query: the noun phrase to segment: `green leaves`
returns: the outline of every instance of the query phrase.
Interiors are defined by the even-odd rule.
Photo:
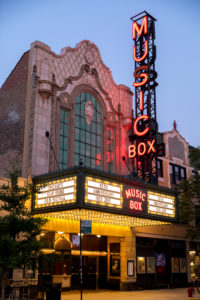
[[[200,175],[194,175],[189,179],[184,181],[179,188],[179,213],[180,221],[185,224],[187,225],[187,237],[190,237],[191,239],[200,238]]]
[[[200,147],[197,148],[191,147],[189,149],[190,152],[190,156],[189,154],[191,165],[193,166],[197,169],[199,170],[200,168]]]
[[[42,245],[40,241],[37,238],[41,231],[42,225],[44,225],[47,220],[39,217],[35,217],[29,212],[25,206],[26,202],[36,190],[35,185],[29,184],[23,187],[18,186],[18,170],[14,169],[10,174],[11,186],[6,186],[4,185],[0,187],[0,199],[3,203],[0,209],[3,213],[0,219],[0,266],[4,269],[9,269],[20,268],[27,266],[35,267],[37,263]]]

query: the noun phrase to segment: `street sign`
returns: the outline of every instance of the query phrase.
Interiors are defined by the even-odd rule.
[[[87,234],[91,234],[92,232],[92,221],[90,220],[81,220],[81,233]]]

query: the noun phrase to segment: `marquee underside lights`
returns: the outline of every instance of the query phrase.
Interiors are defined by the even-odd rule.
[[[58,180],[51,181],[45,184],[45,186],[41,185],[36,185],[38,186],[36,187],[40,189],[40,193],[36,193],[35,204],[35,208],[40,208],[58,205],[61,205],[70,203],[74,203],[76,200],[76,177],[69,177],[71,178],[66,178]]]
[[[105,206],[118,208],[122,208],[123,204],[123,200],[122,195],[123,185],[112,182],[107,181],[93,178],[89,177],[86,177],[85,186],[85,203],[91,204],[95,204]]]
[[[170,196],[168,195],[156,193],[148,191],[147,195],[148,205],[148,213],[150,214],[162,216],[175,217],[175,197]]]
[[[76,210],[72,210],[57,212],[53,212],[42,214],[39,215],[46,218],[51,222],[52,221],[56,221],[56,224],[58,224],[60,219],[71,224],[74,222],[82,220],[91,220],[93,224],[94,223],[100,224],[104,224],[116,226],[128,227],[151,226],[161,225],[166,224],[170,224],[169,222],[163,221],[152,220],[148,219],[135,217],[131,216],[126,216],[119,214],[115,214],[90,210],[82,209],[83,210],[74,209]]]

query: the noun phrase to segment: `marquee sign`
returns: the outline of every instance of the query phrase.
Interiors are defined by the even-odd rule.
[[[76,200],[76,177],[69,177],[71,178],[66,178],[58,180],[51,181],[49,182],[44,186],[41,185],[40,192],[36,193],[35,204],[35,208],[39,208],[52,206],[57,205],[61,205],[75,202]]]
[[[51,179],[43,185],[42,183],[36,185],[40,192],[35,195],[34,204],[36,209],[43,209],[47,210],[54,207],[71,204],[75,204],[80,205],[80,201],[82,202],[83,208],[89,206],[105,208],[106,213],[110,209],[114,209],[120,213],[124,214],[125,213],[134,216],[140,215],[144,217],[163,217],[173,220],[176,216],[176,197],[171,193],[160,192],[159,188],[154,190],[149,186],[139,185],[135,185],[131,183],[128,184],[122,180],[111,180],[99,177],[93,177],[89,174],[84,177],[77,175],[78,176],[64,177],[54,180]],[[83,196],[82,200],[79,199]],[[79,189],[78,194],[77,189]]]
[[[170,195],[162,194],[149,191],[148,191],[147,195],[148,207],[148,213],[151,214],[156,215],[160,215],[172,217],[175,217],[175,197],[174,197]]]
[[[85,186],[85,203],[92,204],[94,204],[106,206],[118,208],[122,208],[123,203],[122,196],[122,185],[116,183],[98,179],[96,178],[86,177]]]

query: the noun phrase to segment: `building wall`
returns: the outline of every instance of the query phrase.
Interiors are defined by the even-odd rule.
[[[126,174],[128,171],[126,166],[122,160],[122,156],[127,156],[126,150],[124,146],[127,139],[127,132],[131,126],[132,106],[132,93],[129,88],[123,85],[117,85],[113,80],[111,72],[103,63],[99,50],[94,44],[89,41],[83,41],[74,48],[67,47],[63,49],[60,55],[55,54],[48,46],[36,40],[31,46],[29,58],[29,66],[28,87],[26,103],[25,137],[24,142],[23,169],[23,176],[27,177],[29,173],[32,176],[57,170],[55,158],[48,140],[45,135],[48,130],[56,156],[58,157],[59,113],[59,108],[62,106],[66,107],[71,113],[70,121],[73,126],[74,119],[74,103],[77,93],[83,91],[87,91],[94,95],[100,103],[103,111],[104,135],[106,126],[110,126],[116,129],[115,142],[116,142],[115,157],[115,168],[114,172],[120,174]],[[70,137],[71,158],[68,163],[68,167],[73,166],[73,128],[71,128]],[[104,169],[106,169],[106,154],[104,150]]]
[[[0,147],[0,176],[8,176],[8,172],[14,164],[21,170],[23,155],[24,129],[25,114],[26,94],[27,86],[28,66],[29,50],[22,57],[12,72],[3,85],[0,90],[0,138],[1,142]]]
[[[0,177],[0,187],[4,185],[6,186],[10,186],[11,184],[11,182],[9,178],[4,177]],[[20,178],[19,176],[18,181],[18,186],[21,187],[25,187],[27,183],[27,179],[23,178]],[[2,202],[0,199],[0,216],[4,216],[6,213],[5,211],[1,209]],[[29,210],[31,207],[31,199],[29,199],[26,204],[26,206]]]
[[[24,54],[17,65],[0,90],[0,125],[2,129],[0,133],[1,142],[0,149],[0,176],[8,177],[8,171],[15,162],[21,171],[22,177],[26,178],[58,170],[55,155],[58,160],[59,152],[59,133],[60,107],[66,108],[70,112],[69,125],[69,158],[66,166],[71,168],[74,164],[74,121],[75,99],[80,92],[85,91],[94,96],[98,101],[102,111],[103,130],[102,130],[104,157],[103,170],[107,172],[106,152],[107,148],[106,139],[106,128],[110,127],[115,129],[114,173],[122,175],[128,175],[129,171],[126,164],[122,159],[124,155],[131,171],[133,161],[127,158],[127,150],[130,143],[128,133],[132,123],[132,93],[129,88],[123,85],[117,85],[114,81],[110,70],[103,62],[98,48],[91,41],[81,41],[75,48],[66,47],[58,55],[51,51],[50,47],[38,41],[33,43],[30,50]],[[95,224],[93,228],[93,234],[109,235],[108,242],[116,241],[121,243],[121,272],[120,281],[121,289],[128,289],[136,280],[136,236],[168,239],[185,240],[185,227],[177,224],[158,226],[138,227],[134,229],[130,228],[119,228],[111,225],[107,227],[102,224]],[[160,158],[163,163],[163,177],[159,177],[159,185],[171,188],[176,188],[170,182],[170,163],[186,168],[187,177],[191,176],[193,168],[189,165],[189,145],[180,134],[174,124],[173,130],[163,133],[166,150],[166,156]],[[79,232],[79,222],[55,222],[49,222],[44,226],[48,230],[58,230],[66,232]],[[135,261],[135,274],[131,279],[127,275],[127,260]],[[49,132],[50,140],[46,137],[46,132]],[[8,181],[0,178],[0,183]]]
[[[190,178],[194,169],[194,167],[190,165],[189,156],[189,145],[185,139],[180,134],[175,125],[173,129],[174,130],[164,132],[163,134],[163,138],[165,145],[165,155],[166,156],[158,158],[162,161],[163,165],[163,177],[159,177],[158,181],[159,185],[168,187],[169,188],[176,188],[176,186],[170,182],[170,164],[176,165],[185,168],[186,172],[186,178]],[[181,183],[181,181],[177,181],[177,185]]]

